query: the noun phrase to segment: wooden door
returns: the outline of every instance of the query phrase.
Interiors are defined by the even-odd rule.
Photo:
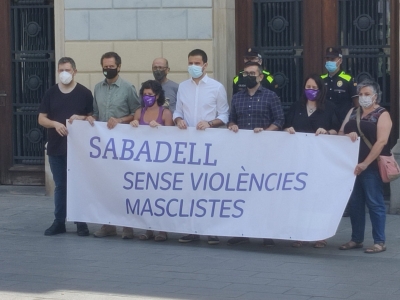
[[[343,68],[359,81],[368,76],[379,82],[383,91],[383,99],[382,104],[389,109],[394,123],[391,141],[392,145],[396,142],[398,135],[399,85],[399,23],[398,18],[399,2],[394,0],[240,0],[236,0],[236,53],[237,71],[243,68],[243,51],[250,46],[255,46],[263,55],[264,67],[274,75],[279,85],[282,103],[285,110],[300,97],[304,77],[311,73],[325,74],[324,61],[325,48],[332,46],[342,47],[343,52]]]

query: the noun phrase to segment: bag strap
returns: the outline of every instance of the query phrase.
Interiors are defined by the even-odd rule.
[[[360,125],[360,121],[361,117],[360,112],[361,108],[359,108],[361,107],[357,108],[356,118],[358,131],[359,131],[360,135],[364,141],[367,146],[371,149],[372,148],[372,144],[370,142],[365,136],[361,130]]]

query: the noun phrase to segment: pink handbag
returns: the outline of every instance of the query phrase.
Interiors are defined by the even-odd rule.
[[[395,159],[394,158],[393,154],[390,156],[379,156],[378,161],[378,165],[380,174],[383,182],[387,183],[392,181],[400,177],[400,168]]]
[[[391,156],[384,156],[380,155],[377,159],[379,171],[381,178],[384,183],[387,183],[392,181],[400,177],[400,168],[395,159],[394,158],[393,154],[389,155]],[[366,137],[365,137],[360,128],[360,109],[358,109],[357,112],[357,125],[359,132],[365,143],[371,150],[372,146],[372,145]]]

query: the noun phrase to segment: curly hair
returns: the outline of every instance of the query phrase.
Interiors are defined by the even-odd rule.
[[[158,81],[154,80],[148,80],[143,83],[140,89],[140,95],[142,98],[144,89],[151,89],[155,95],[158,95],[157,103],[159,107],[160,106],[164,105],[166,98],[165,100],[165,95],[164,90],[163,90],[161,85]],[[143,104],[142,102],[142,106],[144,106]]]

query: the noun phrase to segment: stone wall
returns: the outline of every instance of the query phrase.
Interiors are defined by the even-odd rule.
[[[208,74],[223,83],[229,92],[234,74],[234,65],[227,65],[229,61],[234,61],[234,42],[232,38],[234,34],[234,1],[224,0],[142,0],[63,0],[55,2],[56,28],[56,53],[57,59],[62,56],[70,56],[74,58],[77,64],[78,74],[76,78],[81,83],[93,90],[95,84],[104,78],[101,73],[100,58],[102,54],[108,51],[116,51],[122,58],[121,76],[131,82],[139,89],[141,82],[152,78],[151,63],[155,57],[164,57],[168,59],[171,70],[169,78],[179,83],[183,80],[188,78],[187,69],[187,53],[196,48],[204,49],[209,57]],[[219,72],[215,72],[215,63]],[[227,57],[228,52],[232,57]],[[228,18],[230,23],[227,27]],[[62,35],[57,37],[58,33]]]

